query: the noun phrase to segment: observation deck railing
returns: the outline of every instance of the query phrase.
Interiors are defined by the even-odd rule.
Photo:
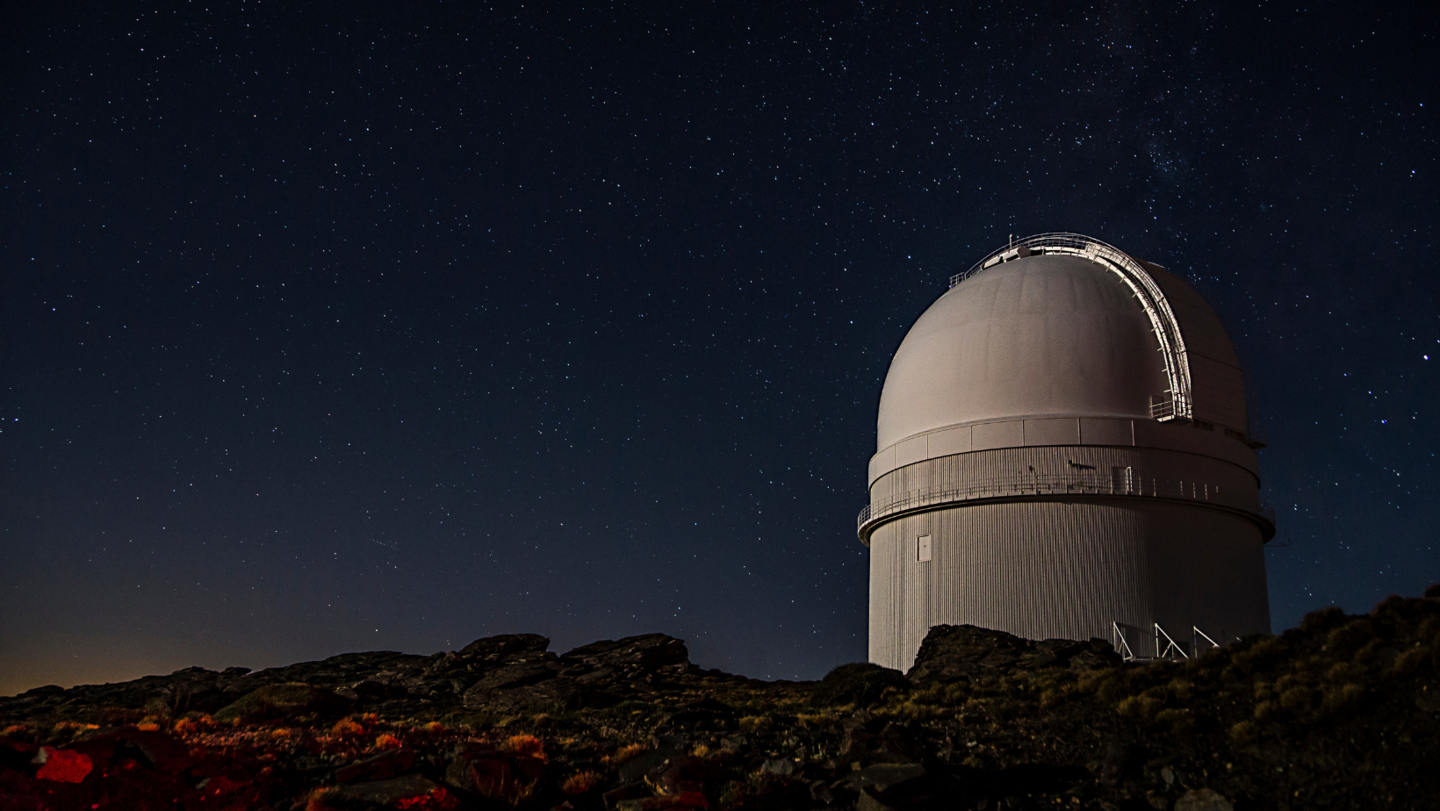
[[[1266,540],[1273,536],[1275,528],[1275,512],[1264,500],[1222,490],[1218,485],[1195,480],[1163,479],[1138,475],[1127,469],[1107,475],[1097,471],[1054,474],[1037,473],[991,478],[955,486],[910,490],[888,499],[867,505],[857,516],[857,533],[864,541],[877,524],[890,516],[953,503],[1038,496],[1100,495],[1206,503],[1262,519],[1262,527]]]
[[[1012,242],[1005,247],[991,253],[964,272],[952,275],[948,286],[952,288],[979,272],[1008,261],[1033,255],[1042,255],[1048,252],[1079,253],[1093,253],[1118,260],[1129,258],[1125,253],[1114,247],[1088,236],[1069,232],[1049,232],[1032,235]]]

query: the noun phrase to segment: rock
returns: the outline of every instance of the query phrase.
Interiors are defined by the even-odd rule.
[[[396,776],[412,768],[415,760],[414,752],[408,749],[398,749],[357,761],[336,771],[335,780],[339,783],[349,783],[382,780]]]
[[[648,793],[642,783],[635,782],[626,784],[610,790],[602,794],[602,800],[606,809],[610,811],[618,811],[620,804],[626,802],[646,796]]]
[[[711,784],[719,780],[724,772],[723,768],[711,761],[688,755],[682,755],[668,759],[662,766],[663,770],[653,782],[662,794],[674,796],[702,792]]]
[[[689,665],[688,650],[683,641],[663,634],[648,634],[629,637],[614,641],[606,640],[579,647],[562,655],[559,660],[565,674],[579,678],[618,678],[631,679],[650,674],[664,667],[672,665]]]
[[[927,770],[919,763],[888,763],[872,765],[850,775],[846,780],[853,789],[869,789],[875,792],[883,792],[890,788],[926,776]]]
[[[709,728],[722,728],[741,716],[732,706],[706,696],[699,701],[686,704],[678,708],[664,720],[664,723],[679,729],[690,731]]]
[[[380,701],[403,698],[409,693],[405,685],[366,678],[347,687],[347,692],[352,693],[359,701]]]
[[[214,716],[217,721],[233,721],[251,722],[273,720],[286,720],[306,715],[323,716],[343,714],[351,708],[352,703],[331,690],[302,683],[282,683],[268,685],[252,691],[233,703],[216,712]]]
[[[498,714],[518,714],[569,710],[584,705],[593,691],[569,679],[553,678],[539,683],[499,689],[481,689],[474,686],[464,694],[463,703],[466,708],[476,710],[486,710]]]
[[[1174,811],[1235,811],[1232,803],[1221,795],[1208,788],[1191,789],[1174,804]]]
[[[165,732],[141,730],[133,728],[125,728],[114,733],[116,740],[128,744],[138,750],[144,758],[156,770],[168,773],[178,773],[189,767],[193,761],[186,746]]]
[[[796,774],[796,767],[794,761],[787,759],[782,758],[778,759],[766,760],[761,767],[762,773],[785,776],[790,776]]]
[[[619,768],[619,778],[622,783],[636,782],[653,773],[658,773],[665,768],[671,759],[680,757],[684,753],[671,749],[659,748],[643,752],[623,762]]]
[[[512,665],[506,665],[489,672],[472,686],[467,692],[473,691],[480,692],[525,686],[555,677],[558,671],[544,662],[526,662]]]
[[[861,792],[856,803],[856,807],[857,811],[897,811],[893,807],[885,803],[869,792]]]
[[[46,746],[41,748],[35,759],[40,766],[35,775],[35,779],[69,783],[80,783],[94,770],[94,763],[91,757],[81,752],[66,750]]]
[[[498,661],[509,658],[520,658],[544,654],[548,649],[550,642],[548,638],[535,634],[504,634],[478,639],[460,650],[460,656],[467,658]]]
[[[915,663],[907,675],[914,685],[960,681],[1017,670],[1064,666],[1080,670],[1118,666],[1123,662],[1105,640],[1093,639],[1082,642],[1054,639],[1037,642],[1023,639],[1010,634],[969,625],[939,625],[931,628],[917,653]]]
[[[829,786],[822,780],[816,780],[811,783],[809,788],[812,800],[823,805],[831,805],[834,801],[834,796]]]
[[[418,774],[413,774],[384,780],[359,783],[340,787],[336,793],[349,800],[385,806],[390,806],[401,800],[428,795],[438,788],[437,784]]]
[[[816,687],[813,700],[820,705],[855,704],[863,706],[877,703],[887,689],[908,691],[912,685],[900,671],[869,663],[853,663],[839,666],[831,670]]]
[[[1113,741],[1107,745],[1105,756],[1099,771],[1100,781],[1108,785],[1115,785],[1125,778],[1137,775],[1144,760],[1144,749],[1134,744],[1124,744]]]

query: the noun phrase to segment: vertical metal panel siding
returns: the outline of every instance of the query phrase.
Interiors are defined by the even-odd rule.
[[[881,526],[872,539],[870,659],[878,664],[908,670],[927,631],[936,624],[973,624],[1030,638],[1109,639],[1112,621],[1145,628],[1158,619],[1172,634],[1189,640],[1191,624],[1209,633],[1236,636],[1269,629],[1262,546],[1258,530],[1241,518],[1201,507],[1156,503],[1081,503],[1033,502],[964,506],[911,516]],[[914,561],[914,537],[932,535],[933,561]]]

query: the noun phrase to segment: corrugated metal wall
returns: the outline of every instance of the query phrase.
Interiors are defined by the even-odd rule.
[[[956,507],[897,519],[878,528],[871,540],[870,660],[907,671],[928,629],[937,624],[973,624],[1033,639],[1109,637],[1112,622],[1149,629],[1157,620],[1174,635],[1179,628],[1188,642],[1192,624],[1219,639],[1270,629],[1260,529],[1241,517],[1203,507],[1158,503],[1029,501]],[[931,535],[932,561],[918,562],[915,543],[920,535]]]

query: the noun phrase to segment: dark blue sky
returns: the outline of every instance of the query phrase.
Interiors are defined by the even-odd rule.
[[[1360,612],[1391,592],[1415,594],[1440,575],[1435,535],[1440,344],[1436,273],[1436,28],[1418,4],[1376,15],[1350,2],[1283,8],[1226,3],[1144,4],[825,4],[330,4],[157,2],[36,5],[8,12],[0,43],[0,694],[44,683],[115,680],[192,665],[261,667],[367,648],[430,653],[499,632],[544,632],[556,648],[655,630],[686,638],[695,662],[762,677],[812,677],[865,655],[866,553],[854,538],[883,373],[906,328],[958,272],[1014,235],[1064,229],[1090,234],[1186,276],[1225,318],[1246,367],[1254,415],[1268,427],[1264,490],[1280,517],[1267,559],[1276,630],[1329,603]]]

